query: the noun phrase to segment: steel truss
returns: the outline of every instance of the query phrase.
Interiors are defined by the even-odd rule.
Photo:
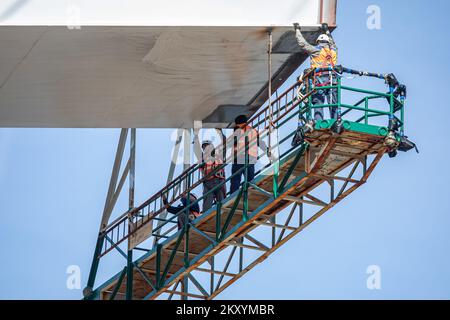
[[[348,135],[332,132],[337,120],[324,120],[316,124],[314,132],[305,136],[304,142],[291,148],[289,143],[296,131],[289,131],[276,143],[284,148],[279,160],[262,169],[253,181],[248,180],[248,160],[249,140],[245,144],[246,165],[236,174],[244,173],[244,181],[240,189],[206,212],[199,218],[177,230],[176,216],[167,218],[164,196],[172,204],[202,185],[203,179],[199,164],[186,165],[183,173],[173,179],[174,166],[170,168],[168,182],[166,186],[138,207],[134,206],[135,129],[131,129],[129,159],[119,179],[120,167],[124,152],[128,129],[122,129],[118,146],[98,239],[85,295],[85,299],[136,299],[133,286],[139,279],[140,290],[145,292],[144,299],[177,298],[212,299],[327,211],[365,183],[388,148],[382,143],[388,133],[387,128],[368,123],[375,117],[386,117],[390,119],[399,112],[403,128],[403,101],[398,101],[392,92],[387,94],[342,86],[340,77],[337,84],[321,88],[337,90],[338,101],[334,105],[313,106],[311,97],[316,91],[312,79],[315,74],[311,71],[275,99],[265,108],[253,116],[249,123],[260,132],[271,132],[271,126],[279,129],[298,119],[310,116],[314,108],[336,106],[340,115],[356,113],[357,121],[343,120],[344,131],[356,133]],[[112,251],[116,251],[127,260],[126,266],[120,272],[93,292],[93,288],[100,258]],[[129,210],[108,224],[114,205],[127,177],[129,177]],[[369,95],[353,105],[341,103],[341,94],[343,90]],[[385,99],[389,104],[389,111],[369,109],[368,101],[376,98]],[[196,252],[190,243],[194,235],[206,244],[200,252]],[[149,248],[136,246],[144,241],[136,238],[144,234],[154,240]],[[251,208],[251,194],[256,193],[265,199],[255,208]],[[203,228],[200,221],[214,221],[214,231]],[[339,166],[329,171],[323,169],[340,156]],[[266,176],[271,176],[272,190],[263,187]],[[185,152],[190,146],[190,132],[185,137]],[[188,208],[204,198],[200,197],[179,214],[188,214]],[[145,252],[140,257],[132,259],[135,251]],[[283,168],[283,174],[278,175],[276,168]],[[182,143],[179,132],[176,147]],[[365,107],[360,107],[361,101],[365,102]],[[122,247],[128,242],[127,251]]]
[[[269,210],[264,210],[250,218],[245,227],[226,237],[220,244],[216,243],[217,247],[193,264],[177,277],[174,278],[157,291],[148,295],[148,299],[164,298],[171,299],[175,298],[212,299],[257,265],[262,262],[281,246],[366,182],[375,167],[385,152],[385,150],[381,150],[368,162],[368,154],[352,159],[346,165],[350,169],[346,176],[332,175],[321,175],[316,173],[327,156],[331,154],[327,145],[323,147],[317,157],[310,164],[308,155],[304,156],[305,166],[310,168],[304,177],[284,191],[276,198],[270,199],[272,203],[283,202],[281,210],[276,211],[270,215],[264,213]],[[322,185],[326,186],[329,194],[329,199],[321,199],[314,195],[314,190]],[[299,189],[310,179],[317,180],[312,186],[294,196],[285,195]],[[186,277],[189,281],[188,291],[179,290],[180,285]],[[209,275],[209,279],[197,276],[202,273]],[[206,236],[214,239],[218,234],[211,233]],[[271,232],[270,238],[265,231],[260,230],[265,229]],[[234,272],[229,271],[233,264],[235,264]],[[340,188],[336,188],[337,182],[342,182]],[[311,154],[311,150],[309,149],[305,152]]]

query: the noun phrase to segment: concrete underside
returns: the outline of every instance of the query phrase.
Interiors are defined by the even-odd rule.
[[[265,92],[261,92],[267,82],[267,33],[265,27],[101,27],[97,26],[83,27],[79,30],[70,30],[65,27],[25,26],[19,27],[1,26],[0,31],[0,110],[0,127],[132,127],[155,128],[192,127],[195,120],[203,120],[209,116],[209,126],[225,124],[235,113],[243,110],[252,113],[264,99]],[[275,87],[281,83],[305,58],[302,54],[292,56],[288,53],[273,54],[273,72],[283,66],[284,72],[276,77]],[[273,32],[275,52],[296,51],[293,32],[287,27],[277,27]],[[220,112],[210,117],[216,107],[231,106],[231,113]],[[312,41],[318,33],[312,31],[307,33]]]
[[[251,114],[267,100],[267,26],[273,27],[274,54],[273,59],[273,86],[275,90],[307,57],[298,51],[292,28],[293,21],[301,24],[307,40],[314,41],[318,35],[321,22],[328,22],[331,27],[335,25],[336,0],[256,0],[196,0],[190,1],[104,0],[88,1],[74,0],[67,2],[56,0],[4,0],[0,4],[0,127],[128,127],[157,128],[192,127],[195,120],[203,121],[206,127],[226,126],[235,115],[243,112]]]

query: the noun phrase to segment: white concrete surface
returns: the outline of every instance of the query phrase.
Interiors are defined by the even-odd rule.
[[[203,120],[220,105],[246,105],[267,82],[267,26],[275,25],[272,36],[275,44],[286,31],[292,30],[292,23],[299,20],[306,30],[318,31],[319,0],[278,0],[275,7],[271,1],[240,0],[148,1],[126,0],[69,1],[53,0],[3,0],[0,4],[0,127],[192,127],[195,120]],[[67,8],[80,8],[81,29],[67,28],[66,13]],[[290,54],[273,54],[273,72],[285,62]]]
[[[66,25],[78,20],[81,25],[119,25],[142,26],[264,26],[268,25],[283,26],[289,26],[295,21],[299,21],[304,25],[316,25],[320,23],[319,10],[320,0],[190,0],[51,0],[1,0],[0,5],[0,25]]]

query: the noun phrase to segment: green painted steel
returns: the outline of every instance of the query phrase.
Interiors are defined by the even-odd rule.
[[[248,220],[248,182],[249,184],[248,172],[250,164],[249,163],[249,144],[248,137],[246,134],[245,139],[245,161],[244,182],[242,187],[243,191],[243,220],[246,221]]]
[[[133,257],[132,250],[128,250],[127,261],[127,272],[126,291],[126,299],[128,300],[132,300],[133,298],[133,265]]]
[[[379,126],[371,125],[355,122],[345,120],[343,123],[344,129],[351,131],[378,136],[386,136],[388,132],[388,128],[384,126]],[[322,120],[317,122],[314,128],[318,130],[328,129],[332,128],[336,121],[335,119],[330,119],[326,120]]]
[[[161,278],[161,254],[162,246],[161,244],[157,244],[156,251],[156,272],[155,276],[156,284],[156,289],[158,289],[160,288]]]
[[[308,147],[307,143],[302,143],[304,144],[301,144],[299,149],[296,153],[295,157],[288,169],[288,170],[283,178],[282,182],[280,184],[280,190],[283,191],[289,179],[290,178],[291,178],[292,173],[295,168],[300,160],[304,152],[307,148]],[[274,195],[274,198],[278,197]]]
[[[180,246],[182,240],[187,228],[187,224],[185,224],[181,230],[181,232],[179,233],[177,241],[170,255],[167,263],[161,276],[160,281],[159,287],[161,287],[164,285],[166,277],[175,256],[176,252]],[[161,269],[161,254],[159,254],[159,263]]]
[[[222,227],[220,239],[221,240],[223,239],[227,229],[235,213],[241,198],[244,192],[242,188],[238,191],[238,194],[230,211],[228,215],[223,227]]]
[[[177,214],[185,214],[185,226],[175,233],[167,236],[165,240],[147,253],[140,257],[133,263],[132,258],[132,250],[128,251],[126,272],[127,276],[127,285],[126,298],[132,298],[132,292],[133,264],[137,265],[146,257],[156,254],[156,280],[155,289],[146,297],[151,297],[169,281],[183,272],[217,245],[278,197],[280,192],[287,189],[304,177],[306,173],[292,178],[293,171],[308,146],[306,143],[290,148],[280,156],[280,160],[270,164],[256,173],[254,181],[249,181],[248,177],[249,161],[249,143],[247,135],[245,141],[245,164],[242,168],[194,201],[190,200],[190,192],[201,184],[206,177],[195,180],[196,176],[200,174],[200,164],[195,164],[180,175],[159,192],[133,211],[131,215],[132,219],[138,218],[159,219],[164,223],[158,228],[162,228],[169,223],[174,223],[176,216],[169,219],[162,219],[157,217],[158,211],[152,209],[154,213],[144,213],[146,208],[156,208],[161,196],[172,193],[174,194],[171,204],[178,200],[183,194],[187,196],[187,206]],[[323,86],[319,88],[313,86],[310,78],[305,77],[306,91],[301,98],[297,97],[297,90],[301,91],[303,82],[298,82],[274,101],[271,107],[278,106],[273,114],[276,118],[273,123],[277,129],[282,129],[297,118],[312,119],[312,111],[317,108],[337,107],[338,117],[341,116],[344,130],[377,136],[384,137],[388,134],[388,127],[370,123],[372,119],[381,117],[390,118],[395,116],[400,119],[400,129],[403,134],[404,127],[404,101],[398,101],[392,93],[384,93],[341,85],[343,80],[339,77],[336,85]],[[217,204],[202,215],[216,214],[214,242],[194,258],[190,259],[189,254],[189,244],[190,224],[195,224],[198,218],[190,223],[188,218],[190,208],[231,180],[233,176],[244,173],[244,180],[241,188],[233,194],[229,194],[224,201],[234,201],[222,227],[222,203]],[[248,191],[250,187],[261,192],[268,192],[255,185],[271,171],[274,177],[271,198],[256,210],[248,211]],[[312,105],[312,96],[318,89],[322,90],[333,89],[337,90],[337,100],[335,104]],[[184,266],[167,280],[167,275],[173,262],[176,252],[184,238]],[[102,253],[102,245],[104,237],[99,237],[94,256],[92,270],[96,271],[99,258],[113,249],[118,249],[119,241],[111,248]],[[344,90],[367,95],[353,104],[342,103]],[[267,107],[266,113],[260,112],[249,121],[253,126],[267,128]],[[332,129],[337,120],[333,119],[324,119],[315,123],[315,130],[328,130]],[[115,281],[123,281],[125,269],[94,291],[90,298],[98,297],[98,292]],[[293,161],[280,183],[275,175],[275,166],[280,166],[288,161]],[[375,99],[384,99],[389,105],[389,111],[369,107],[369,102]],[[161,253],[165,245],[176,239],[176,243],[167,261],[163,263]],[[231,222],[242,198],[243,210],[242,220],[228,230]],[[292,129],[284,134],[278,142],[277,147],[289,141],[295,133]],[[128,220],[122,219],[105,231],[105,235],[119,227]],[[186,190],[175,197],[175,190],[180,189],[183,183],[186,183]],[[343,117],[357,112],[357,119],[352,121]],[[95,273],[90,275],[88,284],[94,285]],[[228,164],[225,163],[209,174],[214,174]],[[188,282],[184,281],[184,291]],[[396,104],[401,107],[396,111]],[[331,195],[334,199],[334,189]],[[284,104],[280,106],[283,100]]]
[[[110,300],[114,300],[117,294],[125,276],[127,273],[127,267],[124,267],[120,275],[117,283],[109,299]]]
[[[219,242],[221,233],[221,219],[222,209],[221,211],[222,204],[220,201],[216,206],[216,226],[215,230],[216,234],[216,242]]]
[[[87,288],[90,290],[94,287],[96,275],[97,275],[100,260],[99,256],[100,256],[104,241],[105,238],[103,234],[99,234],[94,252],[94,255],[92,261],[88,280],[87,284]],[[89,296],[88,296],[84,298],[89,298]]]

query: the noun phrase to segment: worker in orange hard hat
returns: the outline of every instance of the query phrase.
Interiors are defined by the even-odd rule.
[[[336,44],[333,39],[326,23],[322,24],[323,33],[319,35],[316,41],[316,45],[312,45],[306,41],[301,32],[299,24],[295,23],[294,25],[295,33],[298,45],[310,56],[311,64],[311,69],[334,67],[337,63],[338,52]],[[321,71],[316,73],[314,86],[319,87],[316,92],[312,97],[312,105],[323,105],[326,98],[329,104],[337,104],[337,88],[320,90],[321,86],[337,85],[337,75],[331,71]],[[324,119],[323,108],[314,109],[314,117],[315,121]],[[337,106],[332,106],[330,109],[330,118],[337,119]]]
[[[209,139],[202,142],[203,155],[202,153],[202,162],[200,168],[203,175],[203,212],[205,212],[212,207],[213,203],[219,203],[226,197],[225,174],[223,162],[217,154],[213,144]]]

